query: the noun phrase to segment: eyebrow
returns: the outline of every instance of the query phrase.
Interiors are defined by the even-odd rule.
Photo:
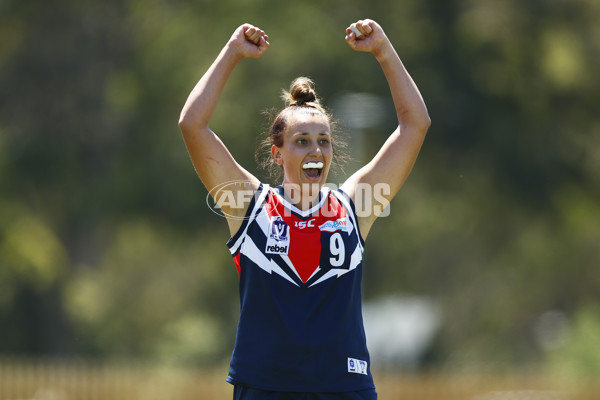
[[[311,134],[307,132],[296,132],[298,133],[294,133],[293,136],[307,136]],[[317,134],[320,136],[329,136],[330,134],[330,132],[322,132]]]

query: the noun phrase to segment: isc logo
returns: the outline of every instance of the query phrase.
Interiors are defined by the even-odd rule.
[[[295,227],[300,229],[304,229],[307,227],[312,227],[316,226],[314,224],[315,220],[314,218],[307,221],[296,221],[295,223]]]

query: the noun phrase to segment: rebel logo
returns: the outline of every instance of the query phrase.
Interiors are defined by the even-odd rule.
[[[272,254],[287,254],[288,252],[288,246],[281,246],[281,247],[276,244],[271,246],[267,245],[266,252]]]

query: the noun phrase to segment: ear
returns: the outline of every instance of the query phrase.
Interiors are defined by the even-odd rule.
[[[273,157],[273,159],[276,164],[281,166],[283,163],[282,157],[281,156],[281,152],[280,148],[275,145],[272,145],[271,149],[271,153]]]

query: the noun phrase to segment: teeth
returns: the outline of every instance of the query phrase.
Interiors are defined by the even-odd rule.
[[[323,163],[321,162],[308,162],[303,165],[303,169],[313,169],[311,168],[322,169],[323,167]]]

